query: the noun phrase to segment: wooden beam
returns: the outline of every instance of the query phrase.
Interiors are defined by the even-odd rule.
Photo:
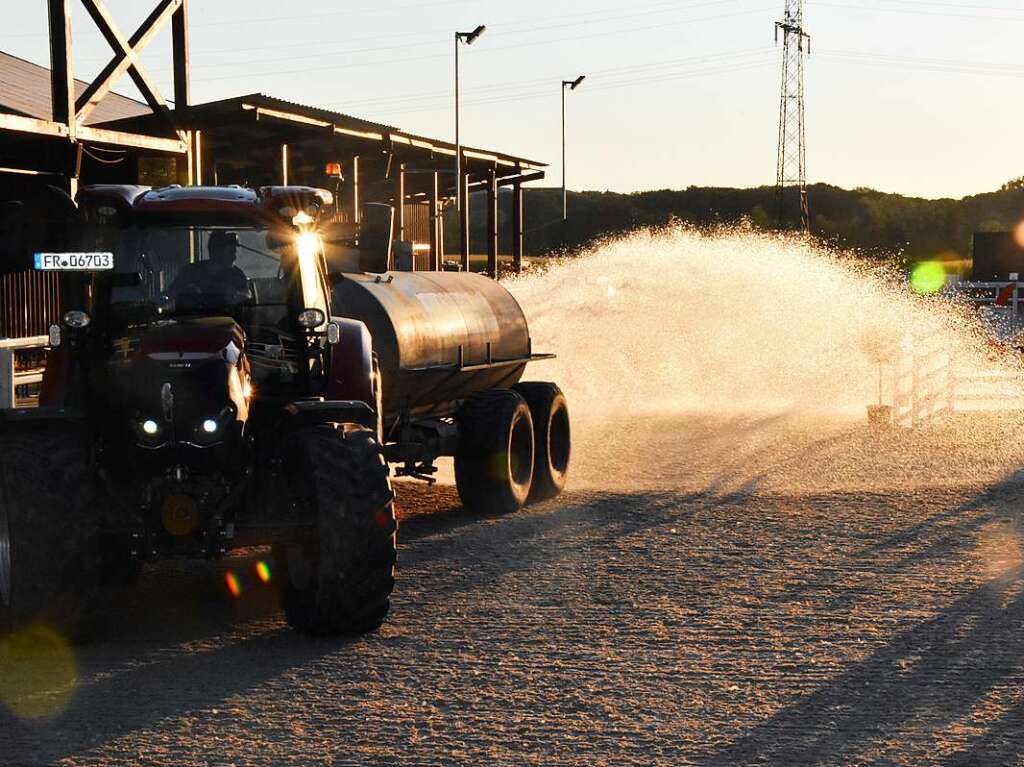
[[[498,245],[499,241],[498,224],[498,189],[496,171],[491,169],[488,176],[487,198],[487,275],[496,280],[498,276]]]
[[[154,113],[160,115],[168,125],[173,125],[169,108],[140,62],[136,51],[132,50],[128,42],[120,31],[115,21],[101,0],[81,0],[99,30],[115,53],[130,60],[127,72]]]
[[[83,0],[101,31],[115,49],[114,57],[82,94],[76,103],[76,118],[80,125],[109,92],[118,79],[129,70],[154,112],[166,115],[167,106],[141,67],[138,57],[164,25],[180,7],[183,0],[162,0],[129,40],[125,41],[113,23],[101,0]]]
[[[282,185],[287,186],[289,182],[289,152],[288,143],[281,144],[281,181]]]
[[[179,139],[163,138],[103,129],[87,126],[82,126],[77,129],[77,137],[83,141],[125,147],[145,149],[176,154],[185,154],[189,152],[188,143]]]
[[[5,113],[0,113],[0,130],[56,137],[70,137],[70,127],[65,124]]]
[[[543,180],[546,174],[543,170],[531,173],[527,173],[499,178],[498,182],[499,186],[515,186],[535,181]]]
[[[172,35],[175,109],[181,114],[191,106],[190,73],[190,48],[188,26],[188,11],[187,0],[184,0],[174,14],[172,20]]]
[[[523,207],[524,197],[524,191],[521,183],[516,183],[513,187],[513,209],[511,226],[513,234],[512,245],[512,261],[513,271],[517,274],[522,273],[522,264],[524,244],[524,211]]]
[[[48,0],[50,48],[51,74],[52,122],[69,126],[69,136],[73,138],[74,132],[74,97],[75,93],[73,72],[70,0]]]

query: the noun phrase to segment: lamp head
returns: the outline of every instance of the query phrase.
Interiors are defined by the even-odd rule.
[[[486,25],[478,25],[472,32],[464,33],[457,33],[457,36],[467,45],[472,45],[486,30]]]
[[[565,82],[570,86],[571,91],[577,88],[582,84],[586,77],[585,75],[581,75],[573,81],[569,81]]]

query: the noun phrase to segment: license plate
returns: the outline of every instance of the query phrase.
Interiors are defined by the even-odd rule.
[[[106,271],[114,269],[114,257],[112,252],[76,252],[72,253],[34,253],[34,268],[38,271]]]

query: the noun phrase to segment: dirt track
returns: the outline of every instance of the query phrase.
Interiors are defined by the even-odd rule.
[[[579,488],[558,501],[498,520],[462,515],[452,489],[401,485],[401,573],[392,617],[379,634],[358,642],[312,641],[292,635],[279,616],[270,590],[250,576],[237,603],[224,596],[223,568],[252,573],[252,558],[214,565],[158,567],[109,607],[110,639],[78,650],[79,686],[65,712],[34,724],[0,712],[0,765],[142,765],[731,764],[1007,764],[1024,762],[1024,542],[1019,503],[1024,487],[1020,419],[993,418],[968,431],[960,424],[914,435],[877,436],[858,426],[825,431],[809,423],[779,426],[770,419],[680,420],[649,424],[662,441],[624,467],[615,464],[611,436],[626,427],[591,433],[581,451]],[[648,435],[624,432],[633,444],[647,444]]]

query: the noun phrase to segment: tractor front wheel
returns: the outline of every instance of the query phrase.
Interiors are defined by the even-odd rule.
[[[89,473],[88,451],[83,438],[70,429],[6,434],[0,437],[0,633],[7,633],[29,625],[42,624],[70,638],[79,638],[99,588],[96,526]]]
[[[312,522],[310,539],[305,543],[275,548],[279,571],[284,574],[283,606],[289,624],[301,632],[316,635],[358,635],[375,631],[387,616],[394,584],[397,525],[388,470],[381,447],[371,430],[357,428],[345,431],[325,426],[299,430],[284,442],[283,465],[292,504]]]

